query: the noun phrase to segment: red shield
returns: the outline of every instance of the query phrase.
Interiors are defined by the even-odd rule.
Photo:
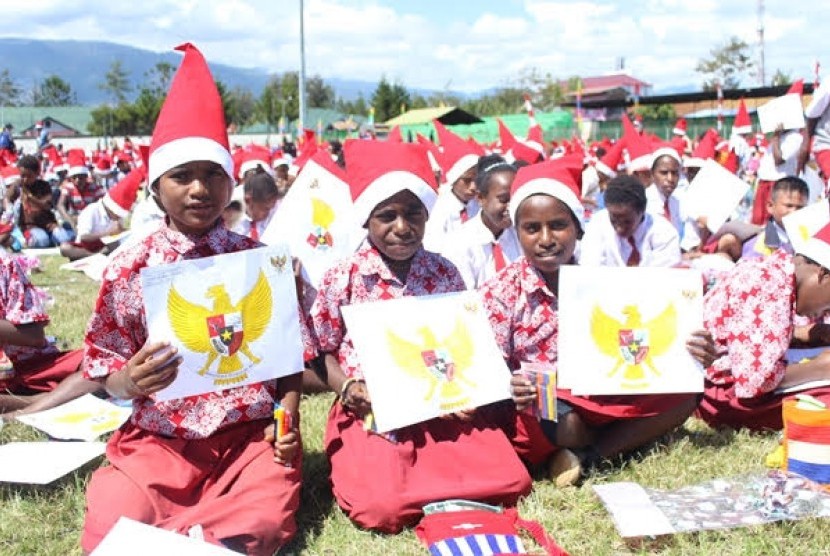
[[[224,356],[229,356],[234,354],[238,350],[242,343],[244,335],[242,324],[241,313],[231,313],[207,317],[206,322],[211,344],[217,353]]]
[[[452,381],[454,376],[454,364],[447,350],[439,348],[434,350],[429,350],[421,352],[422,359],[428,370],[437,378],[443,378],[448,381]]]
[[[647,355],[649,350],[648,341],[648,331],[645,329],[628,329],[626,330],[620,330],[618,334],[620,352],[625,361],[631,364],[639,364],[644,360]]]

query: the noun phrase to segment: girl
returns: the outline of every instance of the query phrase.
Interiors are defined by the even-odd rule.
[[[300,375],[162,402],[155,401],[152,395],[174,381],[181,359],[167,342],[148,343],[139,270],[146,266],[249,249],[260,244],[229,231],[221,224],[221,212],[230,199],[232,166],[221,101],[203,56],[193,45],[186,44],[178,48],[186,53],[158,119],[151,143],[148,179],[154,196],[167,217],[161,227],[133,247],[116,256],[104,273],[101,291],[87,331],[84,370],[87,378],[99,380],[114,397],[133,400],[133,416],[109,441],[106,454],[111,465],[95,471],[87,489],[87,510],[81,545],[86,552],[92,551],[121,516],[170,530],[202,537],[207,541],[251,554],[271,554],[294,535],[300,485],[300,443],[295,429],[274,441],[272,410],[276,400],[297,420]]]
[[[435,201],[434,181],[424,148],[413,144],[348,141],[344,148],[357,218],[364,223],[368,237],[357,252],[324,274],[310,317],[320,353],[324,355],[328,386],[340,395],[331,408],[325,435],[325,447],[331,466],[333,493],[342,510],[359,526],[393,534],[418,520],[426,503],[452,498],[464,498],[511,505],[530,490],[530,478],[502,431],[485,419],[486,409],[435,419],[383,435],[372,433],[366,417],[371,411],[371,403],[352,342],[341,315],[341,306],[411,296],[463,291],[465,285],[454,266],[447,260],[423,249],[422,242],[429,211]]]
[[[447,235],[442,254],[455,264],[469,289],[477,289],[489,278],[501,270],[521,254],[515,230],[512,226],[508,209],[510,197],[510,188],[516,173],[515,167],[508,163],[500,155],[488,155],[479,159],[476,179],[477,197],[481,210],[477,216],[462,225],[460,229]]]
[[[518,369],[522,361],[555,364],[557,359],[557,302],[559,271],[563,264],[572,264],[576,242],[582,235],[584,209],[578,198],[581,159],[566,157],[520,169],[513,184],[510,207],[524,255],[483,286],[482,293],[496,336],[511,369]],[[555,453],[550,465],[550,473],[557,486],[576,483],[585,468],[648,443],[683,423],[695,408],[697,397],[691,394],[648,396],[573,396],[569,390],[557,389],[559,422],[535,422],[536,432],[528,435],[541,445],[537,450],[551,452],[554,445],[564,448]],[[528,407],[536,397],[535,387],[523,375],[515,374],[511,381],[513,398],[519,411]],[[688,344],[690,352],[705,363],[714,359],[714,349],[710,338],[701,331]]]
[[[651,168],[651,176],[652,184],[646,187],[646,196],[648,200],[647,210],[654,216],[662,216],[674,226],[680,239],[680,246],[683,251],[688,251],[701,247],[701,230],[696,222],[687,216],[681,201],[682,198],[676,190],[680,181],[681,160],[676,151],[670,147],[660,147],[654,153]]]

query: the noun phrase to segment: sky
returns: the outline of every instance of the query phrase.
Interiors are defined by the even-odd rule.
[[[408,87],[473,92],[505,85],[531,69],[560,78],[606,74],[615,70],[617,58],[623,57],[626,72],[654,85],[655,91],[700,84],[703,78],[693,70],[698,61],[733,35],[757,45],[757,0],[629,0],[625,1],[469,0],[304,0],[306,74],[376,82],[383,75]],[[197,45],[210,61],[280,72],[300,68],[299,0],[141,0],[126,2],[91,0],[28,0],[19,2],[0,19],[0,36],[46,39],[104,40],[162,52],[188,40]],[[830,48],[823,47],[825,29],[830,21],[830,2],[768,0],[764,1],[765,59],[767,82],[778,68],[794,78],[812,78],[816,58],[830,68]]]

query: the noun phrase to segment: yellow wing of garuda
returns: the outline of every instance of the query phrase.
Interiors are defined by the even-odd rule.
[[[472,365],[474,352],[474,345],[470,334],[461,318],[458,318],[454,328],[448,337],[446,337],[443,343],[446,348],[449,352],[458,372],[462,373]]]
[[[673,302],[668,305],[658,316],[643,325],[648,330],[650,355],[657,356],[664,354],[669,348],[676,338],[677,316]]]
[[[593,309],[591,320],[591,335],[594,342],[602,354],[615,358],[620,358],[619,343],[619,331],[622,327],[622,323],[607,314],[597,305]]]
[[[422,354],[424,350],[430,348],[406,340],[400,337],[390,329],[386,330],[386,339],[393,361],[403,370],[408,374],[416,378],[432,378],[423,361]]]
[[[240,300],[235,309],[241,313],[245,341],[250,342],[256,341],[265,331],[271,319],[273,303],[271,289],[264,272],[260,271],[258,278],[250,292]]]
[[[329,228],[335,219],[335,214],[330,205],[318,198],[312,196],[311,200],[312,206],[312,224],[327,229]]]
[[[188,349],[196,353],[205,353],[211,350],[210,339],[206,319],[213,313],[206,308],[190,302],[185,299],[171,286],[168,296],[167,308],[171,327],[176,337]]]

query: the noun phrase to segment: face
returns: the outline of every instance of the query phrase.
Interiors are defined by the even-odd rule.
[[[800,257],[796,257],[796,264],[804,265],[804,277],[798,281],[796,299],[796,312],[801,315],[815,319],[819,318],[830,309],[830,272],[826,269],[815,264],[800,261]]]
[[[650,170],[639,170],[632,173],[640,182],[644,188],[650,187],[652,180],[652,174]]]
[[[209,161],[192,161],[168,170],[159,179],[156,191],[163,209],[169,218],[171,228],[185,234],[198,235],[207,232],[214,224],[230,201],[231,191],[231,180],[220,165]]]
[[[676,160],[669,156],[662,156],[656,161],[652,171],[652,180],[665,197],[670,197],[678,185],[680,174],[680,165]]]
[[[643,219],[643,212],[638,212],[633,206],[626,204],[612,204],[606,206],[611,224],[614,230],[620,237],[627,238],[632,236]]]
[[[88,176],[84,174],[79,174],[71,177],[70,179],[77,189],[81,190],[86,188],[89,182]]]
[[[277,197],[275,196],[269,199],[254,201],[251,194],[245,194],[244,197],[247,216],[248,215],[255,223],[266,219],[273,209],[277,201]]]
[[[465,172],[452,184],[452,190],[456,197],[465,204],[474,198],[477,192],[474,181],[476,176],[476,168],[472,167]]]
[[[22,167],[20,167],[19,170],[21,178],[21,186],[27,187],[33,183],[37,178],[37,174],[30,169]]]
[[[798,191],[780,191],[773,194],[767,205],[767,212],[774,220],[778,225],[783,226],[782,219],[787,215],[806,206],[807,198]]]
[[[396,261],[405,261],[411,259],[421,247],[428,215],[425,207],[418,197],[410,191],[403,190],[377,205],[373,210],[366,225],[370,242],[387,258]]]
[[[511,224],[509,209],[510,193],[510,188],[515,177],[515,172],[502,171],[500,172],[494,172],[489,179],[489,188],[486,195],[478,194],[477,197],[481,206],[482,216],[486,226],[493,231],[500,231],[508,228]]]
[[[516,226],[519,240],[526,258],[547,280],[555,280],[561,265],[569,263],[572,259],[579,233],[574,217],[566,205],[554,197],[547,195],[534,195],[526,199],[520,204],[516,214]]]

